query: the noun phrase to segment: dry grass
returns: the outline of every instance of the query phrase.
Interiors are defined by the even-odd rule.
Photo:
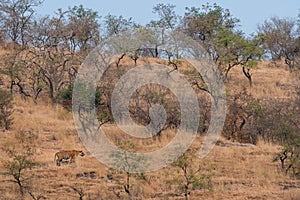
[[[70,187],[82,189],[85,194],[84,199],[118,199],[117,194],[123,199],[129,198],[123,190],[122,184],[125,178],[125,174],[111,170],[99,162],[88,153],[80,141],[73,123],[72,114],[64,110],[61,106],[53,105],[43,101],[36,104],[29,100],[25,101],[15,98],[14,124],[12,130],[1,133],[0,150],[2,155],[0,159],[0,200],[19,199],[17,185],[11,182],[12,177],[5,175],[6,170],[3,164],[8,158],[2,149],[19,145],[15,136],[21,131],[30,131],[38,136],[34,145],[36,149],[35,159],[38,165],[29,171],[25,171],[25,175],[32,178],[25,184],[30,186],[35,195],[41,194],[48,199],[79,199],[79,195]],[[204,160],[196,160],[193,167],[200,165],[203,173],[211,175],[212,179],[213,189],[209,190],[198,189],[191,192],[191,199],[300,199],[300,190],[288,186],[299,185],[300,182],[284,175],[280,170],[278,163],[272,163],[274,155],[278,152],[280,147],[260,141],[256,147],[249,146],[245,147],[230,146],[228,147],[216,146]],[[144,180],[136,175],[132,176],[132,189],[135,199],[184,199],[183,193],[178,192],[178,184],[171,181],[182,176],[175,167],[170,166],[156,172],[146,173]],[[289,88],[294,86],[293,76],[288,72],[279,68],[271,69],[265,66],[261,66],[253,72],[254,85],[250,92],[258,98],[292,96],[293,94]],[[135,144],[136,150],[142,152],[158,149],[168,143],[175,136],[173,131],[164,132],[161,140],[137,140],[123,133],[116,126],[105,125],[103,129],[112,142],[117,144],[128,140]],[[83,149],[87,156],[77,158],[75,163],[58,167],[53,161],[55,152],[64,149]],[[229,83],[232,90],[238,90],[249,83],[240,73],[238,80],[230,79]],[[191,148],[196,150],[200,147],[202,138],[197,137]],[[231,71],[230,76],[235,76],[240,71]],[[30,199],[28,194],[25,199]]]
[[[262,100],[275,99],[287,99],[295,97],[296,94],[295,87],[300,84],[297,78],[297,71],[292,73],[286,69],[282,67],[274,67],[268,63],[260,63],[256,69],[251,70],[252,75],[253,79],[253,84],[252,88],[249,87],[249,83],[245,76],[240,68],[234,69],[229,73],[229,88],[227,87],[231,92],[239,91],[243,88],[247,88],[254,97]]]
[[[228,199],[233,197],[239,199],[284,199],[284,195],[291,194],[293,191],[285,191],[280,189],[280,183],[286,183],[293,184],[295,181],[290,180],[281,173],[276,163],[272,163],[273,158],[279,147],[277,147],[264,144],[260,144],[255,147],[216,147],[205,160],[210,163],[216,163],[217,169],[213,177],[213,180],[216,184],[214,197],[217,199]]]

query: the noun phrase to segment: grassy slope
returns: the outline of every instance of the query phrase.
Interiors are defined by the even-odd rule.
[[[72,121],[72,115],[59,106],[53,106],[41,101],[36,105],[29,100],[25,101],[15,98],[15,123],[11,131],[1,132],[0,147],[5,148],[16,144],[15,134],[20,130],[31,131],[38,135],[36,145],[36,161],[40,164],[25,175],[32,177],[28,182],[35,194],[41,194],[48,199],[79,199],[79,195],[69,186],[83,189],[86,199],[118,199],[113,191],[120,194],[122,200],[126,195],[118,182],[124,180],[124,175],[110,170],[95,159],[85,150],[78,137]],[[271,162],[279,147],[261,142],[255,147],[215,146],[212,152],[203,160],[197,160],[196,165],[200,165],[203,172],[212,175],[213,190],[196,190],[191,193],[191,199],[300,199],[300,189],[287,188],[283,186],[299,184],[300,182],[284,176],[279,169],[279,164]],[[132,179],[132,188],[134,195],[138,199],[184,199],[183,195],[175,195],[178,190],[175,184],[170,184],[174,178],[181,177],[176,168],[170,167],[158,171],[146,174],[146,180]],[[254,85],[250,93],[261,99],[286,97],[291,95],[289,88],[295,84],[293,77],[286,71],[278,68],[272,69],[262,66],[253,73]],[[0,199],[16,199],[18,191],[16,184],[11,182],[12,178],[6,175],[3,165],[8,158],[6,154],[1,152],[0,163]],[[87,156],[76,159],[76,164],[66,165],[57,168],[53,160],[54,153],[62,149],[83,149]],[[228,84],[234,90],[238,90],[244,86],[248,86],[240,71],[235,70],[230,74],[232,78]],[[106,125],[105,129],[114,141],[120,136],[118,128]],[[96,178],[81,176],[84,172],[96,172]],[[162,143],[169,141],[173,133],[167,133],[162,139]],[[202,138],[197,138],[193,144],[193,148],[199,148]],[[113,176],[113,180],[107,179],[107,173]],[[233,79],[236,75],[239,79]],[[126,135],[120,138],[125,139]]]

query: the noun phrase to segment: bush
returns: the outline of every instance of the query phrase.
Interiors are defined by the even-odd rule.
[[[229,103],[227,116],[224,127],[223,136],[231,140],[242,142],[247,142],[255,144],[260,139],[264,140],[264,141],[278,144],[282,146],[282,150],[278,153],[274,159],[275,162],[280,161],[282,170],[287,174],[290,174],[297,178],[300,178],[300,134],[299,136],[300,128],[300,115],[299,111],[300,105],[300,98],[292,99],[290,101],[270,100],[264,103],[261,103],[255,99],[245,91],[241,92],[229,97],[228,101]]]
[[[297,178],[300,178],[300,134],[300,115],[299,111],[300,105],[300,100],[298,96],[298,98],[286,100],[269,100],[265,103],[263,111],[263,117],[261,117],[257,124],[256,129],[259,130],[259,134],[260,138],[267,142],[275,143],[281,145],[282,147],[281,151],[274,157],[274,162],[280,162],[282,171],[286,173],[286,174],[290,174]]]
[[[188,200],[190,195],[191,191],[198,189],[207,189],[211,191],[213,187],[210,174],[212,169],[206,170],[199,165],[200,166],[196,166],[193,164],[197,163],[195,159],[196,159],[195,152],[191,149],[190,152],[186,152],[186,153],[179,157],[177,161],[173,163],[173,167],[174,166],[178,168],[178,172],[183,176],[179,177],[176,176],[176,178],[173,182],[177,182],[179,185],[179,189],[177,190],[183,192],[186,200]]]
[[[274,159],[274,161],[281,161],[281,168],[286,174],[290,174],[297,178],[300,178],[300,134],[299,136],[300,128],[299,124],[300,122],[300,117],[298,109],[299,109],[298,105],[293,102],[287,103],[281,103],[280,108],[277,112],[277,115],[273,114],[270,118],[272,118],[275,124],[272,128],[272,135],[279,144],[283,146],[281,151],[278,153]]]
[[[27,151],[21,153],[17,153],[17,151],[9,149],[8,148],[7,153],[12,159],[4,164],[4,168],[5,167],[7,171],[7,175],[9,175],[13,177],[13,182],[15,182],[19,187],[20,192],[23,197],[24,193],[24,182],[29,179],[24,177],[26,172],[25,171],[33,168],[35,164],[36,163],[32,161],[31,157],[33,154],[29,148]],[[26,174],[27,175],[31,173]]]
[[[7,130],[11,127],[13,120],[12,113],[13,115],[13,99],[11,93],[5,90],[1,89],[0,90],[0,126]]]
[[[72,100],[73,88],[71,85],[69,86],[65,89],[60,92],[61,102],[65,108],[70,109],[71,109],[72,105]],[[95,106],[97,107],[99,106],[101,101],[101,97],[102,93],[98,90],[96,90],[95,99]]]
[[[236,94],[229,97],[228,102],[229,102],[228,111],[224,126],[223,136],[228,139],[231,140],[245,143],[249,143],[256,144],[261,133],[260,126],[261,122],[264,117],[264,111],[258,100],[255,99],[244,90],[241,92]]]
[[[61,99],[61,102],[65,108],[70,109],[71,109],[72,101],[72,90],[73,90],[72,86],[69,86],[69,87],[61,91],[60,95]]]

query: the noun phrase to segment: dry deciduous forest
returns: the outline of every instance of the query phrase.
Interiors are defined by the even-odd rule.
[[[170,4],[158,4],[153,7],[153,13],[157,14],[158,19],[150,21],[147,25],[140,25],[131,18],[126,18],[109,14],[101,17],[97,12],[81,5],[64,10],[60,9],[51,16],[36,16],[36,8],[44,2],[40,0],[0,0],[0,136],[0,200],[73,199],[87,200],[102,199],[279,199],[300,200],[300,14],[293,19],[275,17],[265,20],[258,25],[256,34],[247,37],[239,28],[240,20],[231,14],[229,10],[214,4],[207,4],[197,7],[187,7],[183,17],[175,13],[175,6]],[[150,138],[140,139],[126,134],[116,124],[111,108],[112,94],[116,84],[125,73],[139,65],[148,64],[161,64],[167,66],[171,73],[177,73],[186,80],[197,96],[200,110],[200,116],[196,137],[189,149],[172,164],[157,171],[142,173],[125,172],[110,168],[97,160],[86,148],[78,136],[74,123],[72,111],[73,85],[81,65],[92,50],[111,38],[116,38],[125,34],[137,37],[142,44],[134,47],[126,41],[114,45],[114,51],[118,52],[97,85],[94,101],[99,127],[113,143],[121,149],[133,152],[148,152],[162,148],[172,140],[181,122],[180,105],[175,95],[168,88],[155,84],[144,85],[131,95],[128,108],[131,118],[138,124],[146,126],[151,122],[150,110],[153,105],[159,104],[163,106],[166,112],[166,120],[158,133]],[[215,97],[198,72],[168,39],[179,32],[202,46],[207,56],[220,72],[220,76],[226,87],[226,117],[221,136],[212,150],[204,159],[196,157],[211,122],[211,107]],[[55,153],[62,150],[73,150],[84,151],[73,158],[70,154],[62,156],[57,164]]]

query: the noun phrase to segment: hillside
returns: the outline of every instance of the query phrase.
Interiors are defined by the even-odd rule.
[[[35,149],[34,159],[37,164],[30,170],[23,171],[25,179],[24,186],[36,197],[40,194],[45,199],[74,200],[80,198],[80,191],[84,194],[83,199],[127,199],[128,197],[124,190],[123,185],[126,179],[125,174],[109,169],[94,158],[83,146],[77,134],[73,123],[72,114],[59,105],[53,105],[44,101],[40,101],[36,104],[29,99],[23,100],[17,96],[14,100],[15,105],[14,122],[12,130],[1,132],[2,137],[0,141],[1,150],[0,167],[0,200],[20,199],[17,183],[12,182],[12,176],[8,175],[6,164],[10,159],[6,150],[13,147],[18,151],[22,151],[20,145],[27,142],[22,140],[22,134],[27,134],[32,138],[36,136],[29,145]],[[207,182],[203,179],[204,186],[195,188],[190,195],[190,199],[282,199],[300,199],[300,181],[284,175],[280,169],[280,162],[271,162],[282,147],[260,141],[255,145],[239,145],[239,143],[233,143],[222,138],[204,160],[195,159],[191,168],[201,167],[201,174],[211,178]],[[282,68],[271,68],[262,63],[253,73],[253,87],[249,89],[248,83],[239,70],[232,70],[227,86],[232,93],[239,91],[244,87],[248,88],[253,96],[262,100],[290,97],[294,95],[290,89],[298,85],[295,76]],[[161,170],[141,175],[131,175],[131,189],[134,199],[184,199],[183,192],[179,192],[179,184],[183,179],[181,171],[173,165]],[[85,151],[86,156],[76,158],[76,163],[57,166],[54,161],[54,155],[58,150],[76,149]],[[103,130],[115,142],[121,139],[128,140],[114,125],[107,124],[103,126]],[[158,145],[162,145],[169,141],[173,134],[170,130],[162,133],[162,137]],[[191,152],[200,148],[202,137],[197,136],[191,148]],[[26,194],[26,199],[31,199],[30,195]]]

